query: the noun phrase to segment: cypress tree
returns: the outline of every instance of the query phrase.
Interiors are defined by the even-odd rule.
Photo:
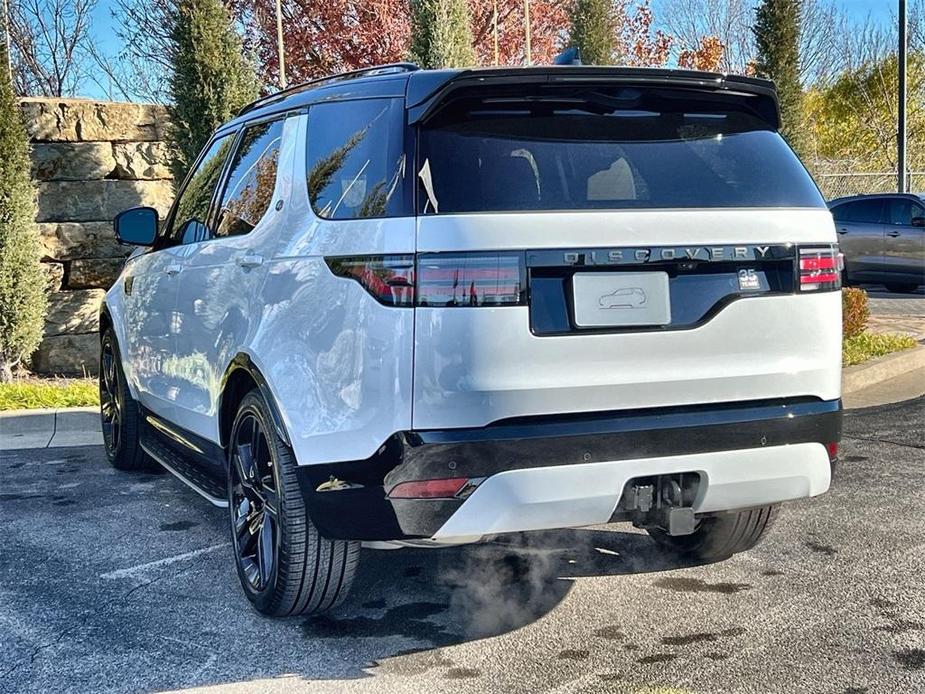
[[[31,179],[28,137],[21,119],[15,94],[7,70],[7,47],[0,43],[0,65],[3,69],[0,78],[0,383],[11,380],[13,367],[30,356],[41,340],[47,301],[46,295],[47,281],[40,264],[41,246],[34,219],[36,215],[34,191]]]
[[[411,59],[424,69],[466,67],[475,65],[477,60],[473,46],[473,39],[469,22],[468,4],[466,0],[412,0],[412,34]]]
[[[802,91],[799,78],[801,16],[802,0],[762,0],[756,11],[756,20],[753,28],[758,54],[755,63],[756,74],[774,80],[779,96],[782,121],[781,133],[797,153],[801,152],[803,142],[802,131]]]
[[[169,109],[172,123],[169,138],[173,147],[172,169],[177,186],[215,129],[236,114],[241,107],[257,98],[260,89],[253,65],[243,50],[242,41],[234,29],[230,15],[220,0],[178,0],[170,32],[173,70],[169,80],[169,92],[172,103]]]
[[[609,65],[614,63],[616,27],[614,25],[613,4],[612,0],[576,0],[572,5],[570,14],[571,28],[570,36],[571,46],[579,48],[582,62],[587,65]]]

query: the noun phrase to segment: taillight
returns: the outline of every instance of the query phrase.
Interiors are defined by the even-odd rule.
[[[480,253],[449,253],[410,255],[331,257],[325,259],[334,275],[355,280],[382,304],[399,307],[424,306],[433,307],[470,306],[507,306],[526,305],[526,273],[524,253]]]
[[[841,266],[840,255],[835,246],[825,246],[823,247],[800,247],[799,252],[799,288],[801,292],[827,291],[841,289]]]
[[[417,305],[433,307],[468,306],[508,306],[526,304],[526,281],[524,253],[442,253],[437,254],[423,254],[418,256],[417,291]]]
[[[413,255],[387,255],[381,256],[331,257],[326,259],[328,266],[335,275],[356,280],[374,297],[381,303],[389,306],[412,307],[414,302],[414,283],[415,272]]]

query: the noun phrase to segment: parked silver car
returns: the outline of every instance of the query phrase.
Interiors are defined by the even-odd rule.
[[[828,203],[834,218],[841,248],[846,260],[846,280],[850,283],[883,283],[888,290],[896,292],[912,292],[925,283],[925,200],[921,194],[876,194],[838,198]]]

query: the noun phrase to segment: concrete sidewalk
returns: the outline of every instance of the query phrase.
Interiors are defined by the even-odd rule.
[[[93,445],[100,445],[102,441],[99,410],[95,406],[82,408],[21,410],[0,412],[0,450]]]

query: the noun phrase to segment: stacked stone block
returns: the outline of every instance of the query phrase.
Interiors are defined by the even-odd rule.
[[[52,286],[43,342],[33,357],[31,367],[37,373],[67,375],[96,374],[98,354],[98,310],[101,299],[115,279],[130,248],[117,244],[112,229],[112,220],[118,212],[136,205],[152,205],[164,216],[173,196],[165,139],[167,115],[163,106],[70,99],[31,98],[20,101],[24,118],[32,143],[33,177],[36,181],[38,209],[37,221],[44,249],[44,265]]]

